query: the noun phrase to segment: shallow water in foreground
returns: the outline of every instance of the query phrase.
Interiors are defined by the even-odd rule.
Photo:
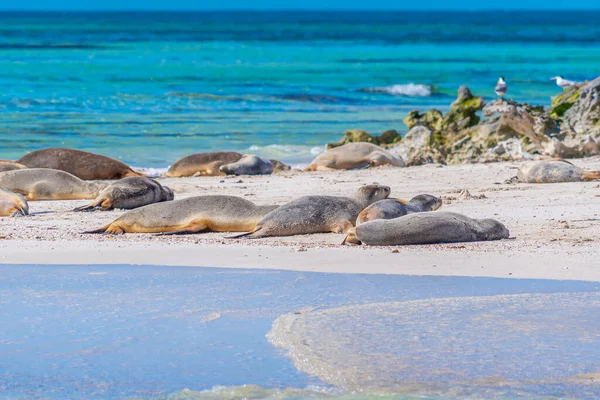
[[[303,272],[145,266],[56,266],[0,265],[0,399],[116,399],[129,398],[150,399],[327,398],[440,398],[539,397],[598,397],[599,391],[600,354],[599,283],[587,282],[482,278],[328,274]],[[297,354],[273,346],[265,336],[279,317],[270,337],[279,345],[295,342],[315,371],[298,362]],[[284,334],[276,325],[291,318],[298,328]]]

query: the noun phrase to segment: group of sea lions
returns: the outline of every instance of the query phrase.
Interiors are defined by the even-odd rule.
[[[47,149],[31,152],[15,162],[0,160],[0,216],[23,216],[29,214],[28,200],[93,200],[90,204],[73,209],[79,211],[122,209],[131,210],[104,227],[85,233],[136,233],[185,234],[205,232],[244,232],[230,238],[257,238],[331,232],[346,234],[345,244],[392,245],[507,239],[509,231],[498,221],[488,219],[476,220],[457,213],[435,212],[442,204],[439,198],[424,194],[407,201],[390,197],[390,187],[380,185],[364,185],[351,197],[329,196],[304,196],[283,205],[259,205],[235,196],[197,196],[175,201],[172,190],[145,176],[119,161],[103,156],[71,149]],[[166,176],[193,176],[231,174],[263,174],[285,169],[285,165],[277,161],[233,152],[213,152],[192,155],[179,160],[169,170]],[[366,143],[351,143],[349,153],[352,157],[345,159],[338,147],[318,157],[306,170],[363,168],[388,164],[399,166],[403,163],[377,146]],[[583,170],[563,160],[546,160],[522,165],[517,175],[518,181],[531,183],[552,182],[567,182],[600,179],[600,172]],[[367,145],[376,147],[366,154],[353,145]]]

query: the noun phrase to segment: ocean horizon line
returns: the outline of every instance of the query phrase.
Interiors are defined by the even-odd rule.
[[[130,13],[143,14],[169,13],[176,14],[186,14],[190,13],[199,14],[217,14],[221,13],[225,14],[246,13],[269,14],[289,13],[310,14],[369,13],[377,14],[384,13],[416,13],[414,14],[446,13],[461,14],[461,13],[484,14],[502,13],[511,14],[524,14],[533,12],[538,13],[550,14],[559,12],[564,13],[572,13],[576,14],[581,13],[596,12],[600,13],[600,7],[596,8],[589,8],[565,9],[561,8],[551,9],[476,9],[469,8],[461,9],[395,9],[361,9],[357,8],[351,9],[248,9],[241,8],[223,9],[107,9],[4,9],[0,8],[0,14],[14,14],[18,13],[29,14],[35,14],[39,13],[48,14],[70,13],[87,14],[126,14]]]

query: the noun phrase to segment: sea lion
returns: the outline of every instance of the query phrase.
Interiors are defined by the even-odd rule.
[[[104,211],[114,209],[132,209],[155,203],[173,200],[174,195],[171,189],[163,186],[154,180],[146,177],[127,177],[112,183],[101,191],[96,199],[91,203],[85,206],[75,208],[74,211],[90,211],[99,210]]]
[[[527,183],[549,183],[572,182],[587,181],[600,179],[600,171],[588,171],[575,166],[569,162],[564,160],[546,160],[528,163],[521,166],[517,173],[517,177],[520,182]]]
[[[29,214],[29,207],[27,202],[25,198],[21,195],[0,187],[0,216],[24,216]]]
[[[269,160],[273,166],[273,173],[275,173],[287,171],[291,170],[291,167],[278,160],[271,159]]]
[[[376,145],[369,143],[362,142],[360,143],[349,143],[345,145],[331,149],[317,156],[305,170],[306,171],[334,170],[345,169],[343,170],[390,165],[400,167],[404,167],[404,162],[400,156],[395,155]]]
[[[22,164],[29,168],[46,168],[64,171],[84,180],[112,180],[135,176],[145,176],[133,170],[124,163],[108,157],[79,150],[63,148],[48,148],[31,152],[20,158],[17,162]]]
[[[222,176],[226,174],[218,170],[223,165],[233,163],[238,161],[242,158],[242,154],[235,152],[208,152],[195,154],[184,157],[177,161],[171,166],[166,174],[167,177],[205,176]]]
[[[509,237],[509,232],[503,224],[493,219],[473,219],[458,213],[446,212],[419,212],[388,220],[378,219],[361,224],[356,227],[356,235],[359,241],[365,244],[382,246],[389,245],[408,245],[481,241],[505,239]]]
[[[387,198],[391,192],[389,186],[373,185],[368,185],[360,188],[353,197],[321,196],[305,196],[284,205],[264,216],[252,232],[230,238],[238,238],[245,237],[252,239],[274,236],[288,236],[306,234],[331,232],[344,233],[354,226],[357,216],[365,207],[379,200]]]
[[[238,161],[220,166],[219,171],[227,175],[267,175],[273,173],[274,169],[273,165],[270,161],[254,155],[243,155]]]
[[[184,199],[148,205],[128,212],[109,224],[99,229],[83,233],[108,233],[113,234],[134,233],[157,233],[184,234],[214,231],[215,232],[245,232],[253,230],[264,215],[278,207],[274,205],[259,206],[247,200],[235,196],[215,195],[197,196]]]
[[[376,219],[391,219],[400,217],[411,213],[431,211],[434,211],[440,208],[442,204],[442,200],[434,196],[426,194],[422,194],[414,197],[409,201],[398,199],[386,199],[378,201],[370,205],[358,214],[356,225]]]
[[[100,191],[108,185],[106,182],[84,181],[69,173],[59,170],[39,168],[26,168],[24,169],[15,170],[0,173],[0,186],[17,193],[24,195],[26,199],[30,201],[41,200],[72,200],[93,199],[97,197]]]
[[[12,161],[4,160],[0,160],[0,172],[4,172],[9,171],[26,168],[24,165]]]
[[[409,202],[399,199],[386,199],[375,202],[363,210],[357,217],[356,225],[379,219],[391,219],[400,217],[408,214],[420,212],[434,211],[440,208],[442,204],[441,199],[431,195],[425,194],[413,197]],[[355,227],[348,230],[347,235],[343,243],[361,244],[356,235],[356,229]]]

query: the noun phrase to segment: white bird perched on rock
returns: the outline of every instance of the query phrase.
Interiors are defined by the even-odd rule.
[[[552,77],[551,80],[555,80],[557,85],[558,86],[564,89],[575,85],[577,83],[576,82],[564,79],[563,77],[559,76],[554,76],[556,77]]]
[[[505,79],[502,75],[498,80],[497,84],[495,88],[495,92],[498,96],[503,97],[507,92],[508,87],[506,83]]]

